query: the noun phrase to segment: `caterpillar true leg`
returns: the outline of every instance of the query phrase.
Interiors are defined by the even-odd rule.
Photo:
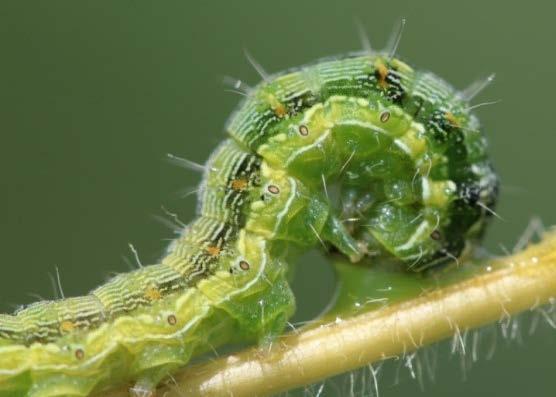
[[[332,244],[343,254],[350,258],[351,262],[359,262],[367,251],[364,243],[361,243],[357,241],[349,234],[344,225],[336,216],[330,216],[327,221],[322,231],[322,235],[324,239]]]

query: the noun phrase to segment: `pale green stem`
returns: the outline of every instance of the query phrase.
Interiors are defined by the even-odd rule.
[[[531,246],[517,254],[490,261],[493,270],[406,301],[346,319],[285,336],[267,352],[254,348],[209,362],[188,367],[174,376],[175,383],[162,387],[157,395],[166,397],[195,396],[227,396],[242,397],[265,396],[305,385],[391,357],[397,357],[453,335],[493,322],[503,320],[515,314],[547,303],[556,297],[556,234],[547,234],[540,243]],[[127,396],[127,391],[123,388],[102,395],[112,397]]]

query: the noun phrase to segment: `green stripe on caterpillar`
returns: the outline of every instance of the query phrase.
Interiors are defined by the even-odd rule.
[[[168,253],[160,262],[116,277],[85,296],[33,304],[11,315],[0,315],[0,396],[58,397],[65,396],[85,396],[118,383],[134,382],[134,394],[153,390],[159,382],[198,354],[220,344],[236,340],[256,340],[265,344],[281,333],[296,304],[286,279],[289,265],[297,253],[322,244],[330,251],[337,251],[360,263],[390,262],[412,271],[423,271],[455,260],[480,239],[497,195],[497,180],[486,153],[486,144],[476,118],[470,113],[467,99],[431,73],[420,72],[388,54],[364,54],[343,56],[269,77],[250,92],[228,124],[229,138],[220,144],[207,161],[199,195],[198,216],[168,248]],[[329,194],[328,186],[337,188],[338,197]]]

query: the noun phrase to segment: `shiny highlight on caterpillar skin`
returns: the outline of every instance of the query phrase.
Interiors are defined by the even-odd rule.
[[[149,393],[173,371],[187,364],[191,357],[227,342],[245,340],[268,344],[282,331],[296,304],[285,276],[296,255],[314,247],[325,246],[326,250],[338,252],[363,265],[386,262],[416,273],[454,261],[479,241],[496,200],[498,182],[486,153],[486,142],[476,117],[470,113],[468,98],[429,72],[418,71],[387,53],[363,53],[335,57],[268,77],[251,91],[227,124],[228,137],[215,149],[205,166],[198,201],[197,217],[187,225],[159,263],[117,276],[84,296],[34,303],[10,315],[0,314],[0,396],[57,397],[83,397],[117,384],[130,384],[131,394]]]

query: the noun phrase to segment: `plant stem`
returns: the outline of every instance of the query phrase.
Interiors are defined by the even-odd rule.
[[[350,318],[288,335],[281,339],[267,352],[254,348],[209,362],[188,367],[174,377],[175,384],[164,386],[157,395],[166,397],[193,396],[265,396],[316,382],[322,379],[391,357],[397,357],[458,333],[493,322],[506,319],[510,316],[552,301],[556,295],[556,233],[545,235],[542,242],[531,246],[519,253],[487,262],[494,270],[427,293],[412,299]],[[102,395],[112,397],[127,396],[127,390],[122,389]]]

